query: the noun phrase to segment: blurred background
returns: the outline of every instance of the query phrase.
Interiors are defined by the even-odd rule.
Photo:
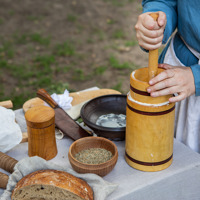
[[[135,34],[134,26],[137,20],[138,15],[142,12],[141,0],[47,0],[43,1],[39,0],[0,0],[0,101],[8,100],[12,100],[14,105],[14,109],[21,108],[24,102],[31,98],[36,97],[36,93],[39,88],[44,88],[51,94],[53,93],[62,94],[66,88],[71,92],[78,91],[95,86],[102,88],[108,88],[117,90],[125,94],[129,91],[130,83],[129,79],[131,72],[137,68],[148,66],[148,54],[142,51],[138,45]]]

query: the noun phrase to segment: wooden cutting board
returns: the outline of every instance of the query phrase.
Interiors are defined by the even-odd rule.
[[[85,101],[87,101],[96,97],[104,95],[115,94],[121,94],[120,92],[112,89],[99,89],[97,90],[84,91],[78,92],[74,92],[69,94],[70,97],[73,97],[72,106],[79,104]],[[44,105],[44,101],[37,97],[36,97],[26,101],[23,105],[23,109],[25,113],[28,109],[29,109],[35,106]]]
[[[2,101],[0,102],[0,106],[4,107],[10,109],[8,108],[13,108],[13,104],[11,100],[6,100],[8,101]]]

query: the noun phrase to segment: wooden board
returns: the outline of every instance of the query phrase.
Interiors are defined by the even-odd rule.
[[[13,108],[13,104],[11,100],[6,100],[8,101],[4,101],[0,102],[0,106],[4,107],[10,109],[8,108]]]
[[[79,104],[85,101],[87,101],[96,97],[104,95],[113,94],[121,94],[120,92],[112,89],[99,89],[97,90],[84,91],[78,92],[74,92],[69,94],[70,97],[73,97],[72,106]],[[35,106],[44,105],[44,101],[37,97],[34,98],[27,101],[23,104],[23,109],[25,113],[28,109],[29,109]]]

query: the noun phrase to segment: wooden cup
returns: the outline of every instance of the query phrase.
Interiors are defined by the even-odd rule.
[[[53,109],[49,107],[45,106],[37,106],[32,108],[31,108],[25,113],[25,117],[27,125],[28,139],[28,154],[30,157],[33,156],[38,156],[44,158],[45,160],[49,160],[53,158],[57,155],[57,149],[55,135],[55,113]]]

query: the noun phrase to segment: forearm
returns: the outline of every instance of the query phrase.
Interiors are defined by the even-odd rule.
[[[192,65],[191,68],[194,78],[195,90],[195,94],[196,96],[200,96],[200,65],[196,64],[197,65]]]

